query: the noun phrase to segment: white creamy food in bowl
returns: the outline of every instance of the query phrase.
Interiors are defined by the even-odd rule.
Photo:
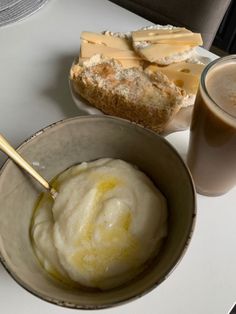
[[[0,260],[10,275],[24,288],[39,298],[57,305],[75,309],[98,309],[112,307],[139,298],[162,283],[170,274],[184,255],[193,231],[196,211],[194,186],[189,172],[182,159],[171,145],[162,137],[137,125],[121,119],[105,116],[82,116],[58,122],[37,133],[19,147],[18,151],[48,181],[54,180],[55,186],[59,190],[58,197],[52,207],[48,206],[47,197],[45,204],[47,208],[35,212],[35,226],[31,225],[36,205],[43,188],[9,159],[0,171]],[[82,188],[83,205],[74,198],[73,193],[78,195],[78,191],[70,192],[68,198],[63,192],[67,189],[64,180],[70,171],[81,171],[80,176],[74,176],[75,181],[88,171],[88,186]],[[97,215],[97,206],[104,197],[102,216]],[[76,256],[76,251],[84,250],[86,263]],[[105,177],[96,176],[102,168],[105,172]],[[99,250],[99,263],[92,262]],[[109,167],[114,164],[117,170],[110,172]],[[97,169],[92,180],[92,165]],[[62,207],[68,208],[68,215],[63,212]],[[140,204],[149,207],[146,213]],[[65,207],[60,205],[58,201],[67,203]],[[121,258],[111,261],[111,256],[117,257]],[[68,182],[68,190],[74,190]],[[109,268],[107,272],[103,271],[108,264]],[[32,245],[33,235],[36,246]],[[167,206],[167,218],[166,216],[165,201]],[[90,265],[93,272],[89,273]],[[74,177],[69,175],[69,181]],[[158,287],[155,292],[158,297]],[[140,262],[133,261],[137,258]],[[114,246],[118,247],[113,251]]]
[[[87,287],[106,289],[113,288],[127,282],[145,268],[145,263],[159,252],[163,240],[167,233],[167,206],[165,198],[145,174],[126,162],[119,160],[103,158],[89,163],[85,162],[70,168],[58,176],[53,183],[59,193],[54,201],[47,193],[44,193],[37,206],[33,219],[31,231],[34,249],[41,263],[50,274],[66,283],[72,284],[71,280]]]

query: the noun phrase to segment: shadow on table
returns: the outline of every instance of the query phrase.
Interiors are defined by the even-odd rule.
[[[71,96],[69,88],[69,81],[68,83],[69,71],[71,66],[75,55],[71,56],[61,56],[53,60],[55,61],[54,70],[55,72],[54,79],[51,84],[47,89],[43,91],[44,96],[51,98],[54,102],[58,104],[66,117],[70,117],[75,116],[79,114],[79,112],[74,103]]]

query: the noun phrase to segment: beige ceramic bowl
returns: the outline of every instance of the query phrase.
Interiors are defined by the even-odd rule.
[[[26,174],[11,161],[7,161],[0,172],[0,259],[7,270],[18,283],[33,294],[47,301],[66,307],[82,309],[95,309],[109,307],[128,301],[141,296],[160,284],[173,269],[181,258],[186,249],[193,229],[195,213],[195,194],[193,184],[188,170],[178,154],[165,139],[136,125],[120,119],[103,116],[85,116],[59,122],[39,132],[24,143],[18,150],[48,181],[70,166],[83,161],[89,161],[103,157],[120,158],[138,166],[142,170],[154,181],[167,198],[169,211],[169,232],[161,252],[151,264],[148,269],[131,282],[121,287],[108,291],[83,291],[66,287],[50,277],[39,264],[32,249],[29,234],[29,228],[33,209],[41,188]]]

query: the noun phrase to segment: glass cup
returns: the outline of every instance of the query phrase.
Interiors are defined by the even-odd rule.
[[[188,148],[187,162],[194,180],[197,192],[204,195],[213,196],[221,195],[227,192],[236,185],[236,55],[232,55],[226,57],[217,59],[206,66],[202,73],[198,92],[194,106],[193,114],[190,131],[189,150]]]

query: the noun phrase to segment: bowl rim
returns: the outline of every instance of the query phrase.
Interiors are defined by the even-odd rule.
[[[192,176],[188,167],[174,146],[170,143],[162,136],[136,123],[128,121],[128,120],[116,117],[103,115],[83,115],[70,118],[66,118],[50,124],[36,132],[22,142],[16,149],[18,151],[22,149],[26,145],[31,142],[37,137],[44,134],[48,130],[64,124],[69,124],[77,120],[105,120],[116,121],[136,127],[141,129],[148,134],[159,137],[159,139],[169,147],[177,157],[181,163],[185,171],[190,183],[192,195],[192,209],[191,222],[189,226],[188,235],[181,248],[180,253],[161,277],[153,284],[152,284],[143,291],[134,295],[128,297],[111,303],[107,303],[100,305],[79,305],[71,302],[67,302],[57,298],[49,297],[48,295],[38,292],[27,284],[21,279],[20,279],[16,273],[11,270],[4,258],[2,253],[2,249],[0,246],[0,261],[7,272],[14,280],[18,284],[24,289],[33,295],[46,302],[66,308],[82,310],[90,310],[107,309],[133,301],[143,296],[153,290],[170,276],[171,274],[177,267],[184,256],[190,243],[195,228],[196,222],[197,206],[195,185]],[[13,162],[9,157],[0,168],[0,178],[5,169],[10,162]]]

